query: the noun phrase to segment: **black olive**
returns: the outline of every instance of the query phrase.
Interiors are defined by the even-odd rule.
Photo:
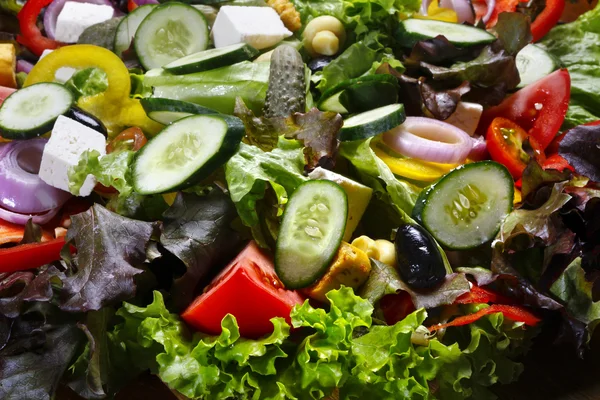
[[[314,73],[320,71],[332,61],[335,58],[326,56],[322,56],[322,57],[315,58],[311,60],[308,64],[309,69]]]
[[[432,236],[425,229],[418,225],[408,224],[404,224],[398,228],[395,240],[395,246],[397,257],[397,263],[400,276],[411,288],[420,289],[430,289],[441,283],[445,279],[446,271],[442,255]]]
[[[72,106],[65,114],[65,116],[74,120],[90,128],[95,130],[103,135],[107,138],[107,129],[99,119],[75,106]]]

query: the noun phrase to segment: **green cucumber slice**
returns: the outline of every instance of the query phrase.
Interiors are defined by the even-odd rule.
[[[392,104],[358,114],[344,120],[343,128],[341,128],[339,137],[341,141],[363,140],[380,134],[394,128],[403,123],[406,118],[403,104]]]
[[[432,39],[439,35],[443,35],[448,41],[457,46],[466,47],[491,43],[495,41],[496,37],[485,30],[471,26],[434,20],[416,19],[408,19],[400,22],[396,33],[396,37],[402,46],[411,48],[418,42],[422,40]]]
[[[39,83],[21,89],[13,93],[6,98],[0,107],[0,135],[6,139],[21,140],[32,138],[46,133],[51,130],[57,118],[69,111],[74,101],[71,91],[61,84],[55,83]]]
[[[152,4],[148,4],[137,7],[126,16],[126,17],[122,19],[117,28],[114,41],[114,49],[116,54],[121,58],[123,52],[130,48],[132,41],[139,26],[146,17],[158,5]]]
[[[548,75],[560,67],[556,59],[549,53],[539,46],[532,44],[528,44],[516,55],[516,64],[521,81],[517,87],[522,88]]]
[[[174,74],[185,74],[214,69],[244,61],[249,60],[259,54],[258,50],[245,43],[240,43],[224,47],[206,50],[179,59],[164,66],[164,69]]]
[[[134,44],[136,52],[144,68],[149,69],[161,67],[182,57],[205,50],[208,46],[209,39],[208,26],[206,19],[202,13],[192,6],[175,2],[168,2],[157,7],[149,13],[139,26],[135,34]]]
[[[218,112],[214,110],[192,103],[179,100],[159,98],[143,98],[140,101],[148,117],[156,121],[165,125],[168,125],[176,121],[192,115],[203,114],[218,114]]]
[[[324,111],[332,111],[342,114],[367,111],[371,109],[390,104],[395,103],[398,97],[398,90],[397,79],[391,75],[387,74],[377,74],[357,78],[342,82],[323,94],[318,104],[318,108]]]
[[[458,250],[474,248],[494,238],[498,231],[504,219],[512,210],[514,194],[514,181],[505,166],[492,161],[482,161],[461,166],[444,175],[440,180],[422,192],[413,211],[413,217],[423,225],[444,248]]]
[[[336,183],[326,180],[312,180],[299,185],[292,194],[286,207],[276,245],[275,258],[275,268],[279,278],[288,289],[296,289],[309,286],[321,278],[328,268],[340,245],[344,233],[348,210],[347,196],[344,190]]]
[[[147,143],[141,150],[137,152],[132,167],[132,178],[134,190],[141,194],[152,194],[169,192],[191,186],[205,178],[216,169],[228,161],[237,149],[245,132],[244,126],[239,118],[218,114],[206,114],[187,117],[175,122],[164,129]]]

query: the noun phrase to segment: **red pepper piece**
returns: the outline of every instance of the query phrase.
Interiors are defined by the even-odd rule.
[[[493,291],[478,286],[473,284],[470,291],[460,296],[455,300],[455,304],[465,304],[488,303],[496,303],[509,304],[513,303],[513,300]]]
[[[439,324],[429,327],[430,332],[450,327],[462,326],[470,324],[475,322],[481,318],[487,315],[500,312],[504,315],[504,317],[512,320],[516,322],[521,322],[530,326],[535,326],[542,320],[522,307],[511,305],[492,305],[482,309],[475,313],[458,317],[450,322],[443,324]]]
[[[54,0],[28,0],[17,15],[19,22],[21,34],[17,36],[17,41],[29,48],[32,52],[38,56],[40,56],[45,49],[55,49],[63,45],[61,42],[43,36],[37,25],[37,20],[42,9],[50,4]]]
[[[4,249],[0,249],[0,273],[18,271],[38,268],[44,265],[61,259],[60,253],[65,243],[65,238],[62,237],[45,242],[26,244]]]

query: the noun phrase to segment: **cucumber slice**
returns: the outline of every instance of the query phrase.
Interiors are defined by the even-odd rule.
[[[340,245],[344,233],[348,211],[347,196],[343,189],[336,183],[326,180],[312,180],[299,185],[290,198],[285,210],[276,246],[275,257],[275,268],[278,276],[287,288],[295,289],[309,286],[323,276]]]
[[[164,69],[174,74],[186,74],[214,69],[244,61],[249,60],[258,55],[259,51],[247,44],[240,43],[220,48],[210,49],[181,58],[164,66]]]
[[[58,117],[68,112],[74,101],[72,93],[63,85],[56,83],[39,83],[18,90],[6,98],[0,107],[0,133],[5,139],[18,140],[29,139],[46,133],[51,130]]]
[[[516,64],[521,80],[517,87],[521,88],[530,84],[548,75],[560,67],[555,58],[541,47],[534,44],[528,44],[516,55]]]
[[[367,111],[382,106],[395,103],[398,97],[398,92],[397,79],[391,75],[387,74],[377,74],[357,78],[342,82],[323,94],[318,104],[318,108],[324,111],[330,111],[337,112],[341,114]]]
[[[170,192],[196,184],[226,162],[235,152],[245,132],[244,126],[238,118],[217,114],[191,116],[180,120],[168,126],[146,144],[141,150],[137,152],[132,167],[132,179],[134,189],[141,194],[150,194]]]
[[[392,104],[358,114],[344,120],[344,124],[340,132],[340,140],[344,141],[363,140],[378,135],[391,129],[403,123],[406,118],[403,104]]]
[[[459,250],[474,248],[494,238],[500,228],[502,221],[511,211],[513,206],[514,182],[506,167],[493,161],[482,161],[461,166],[453,170],[444,176],[437,182],[422,192],[413,211],[413,217],[422,224],[444,248]]]
[[[148,117],[156,121],[165,125],[169,125],[176,121],[192,115],[205,114],[218,114],[217,111],[192,103],[173,99],[155,98],[143,98],[140,101]]]
[[[408,19],[400,22],[396,36],[401,45],[411,48],[420,40],[432,39],[439,35],[443,35],[448,41],[457,46],[466,47],[484,44],[488,44],[495,41],[496,37],[485,30],[471,26],[434,20],[416,19]]]
[[[147,69],[158,68],[185,56],[205,50],[208,45],[209,35],[207,22],[203,14],[192,6],[175,2],[170,2],[161,5],[152,10],[139,26],[135,34],[134,44],[136,52],[143,66]]]
[[[150,14],[156,6],[155,4],[146,4],[136,8],[124,18],[121,21],[117,27],[114,42],[114,49],[116,54],[121,58],[123,52],[130,48],[132,41],[139,26],[148,14]]]

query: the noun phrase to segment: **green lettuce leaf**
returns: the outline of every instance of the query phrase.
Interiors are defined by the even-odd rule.
[[[308,179],[302,175],[304,170],[304,155],[301,147],[296,145],[289,148],[277,148],[270,152],[265,152],[256,147],[241,143],[238,152],[225,164],[225,175],[231,198],[234,202],[239,215],[242,221],[246,226],[255,227],[259,226],[261,212],[257,211],[258,205],[266,197],[269,188],[275,196],[275,204],[269,204],[269,207],[275,210],[278,217],[282,214],[282,206],[286,204],[290,193],[301,183]]]
[[[65,85],[73,94],[76,100],[82,97],[92,96],[106,91],[108,87],[108,78],[106,72],[98,68],[86,68],[75,73],[65,84]]]
[[[290,336],[290,328],[282,318],[273,318],[273,333],[260,339],[241,339],[234,316],[228,315],[222,320],[222,333],[216,337],[190,333],[177,315],[169,313],[160,294],[155,292],[153,302],[146,308],[125,304],[117,313],[123,320],[110,335],[112,341],[135,365],[131,368],[140,371],[148,368],[173,389],[192,399],[273,399],[316,400],[330,395],[345,399],[375,398],[414,399],[445,399],[490,398],[488,387],[497,382],[507,383],[515,379],[523,367],[512,359],[521,352],[528,336],[522,325],[504,321],[502,314],[492,314],[469,326],[449,329],[442,342],[438,338],[419,335],[427,316],[425,309],[417,310],[393,326],[371,326],[373,307],[368,301],[353,294],[352,289],[344,288],[327,293],[331,308],[327,310],[312,307],[308,302],[294,308],[291,314],[292,324],[297,330],[294,340]],[[465,311],[472,312],[485,305],[473,305]]]
[[[564,127],[570,127],[600,119],[600,69],[600,50],[598,46],[600,39],[600,5],[579,17],[576,21],[554,27],[538,44],[542,46],[553,55],[558,58],[564,67],[568,68],[571,78],[571,94],[568,111]]]

